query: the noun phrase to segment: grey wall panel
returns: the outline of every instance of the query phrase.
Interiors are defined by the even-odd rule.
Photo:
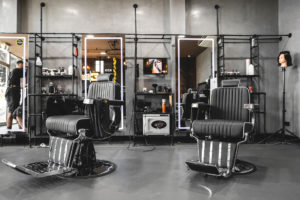
[[[137,16],[138,30],[139,33],[180,33],[195,34],[199,35],[204,34],[216,34],[215,12],[214,5],[218,3],[221,7],[220,12],[220,32],[234,34],[278,34],[278,0],[209,0],[130,0],[126,1],[122,0],[67,0],[63,1],[53,0],[45,0],[46,6],[44,12],[44,32],[99,32],[134,33],[134,17],[132,5],[135,3],[139,4]],[[278,90],[279,83],[276,81],[279,77],[279,72],[273,70],[274,64],[274,60],[270,58],[277,54],[278,50],[278,44],[272,45],[266,44],[261,47],[260,51],[264,58],[261,62],[263,72],[260,84],[262,90],[267,92],[268,106],[268,127],[267,131],[270,132],[277,129],[279,119],[277,113],[279,113]],[[139,45],[138,53],[140,57],[147,57],[151,56],[168,57],[169,73],[164,80],[158,77],[154,78],[154,81],[164,82],[162,84],[171,84],[173,89],[175,88],[175,54],[174,37],[172,43],[165,46],[158,44],[147,44]],[[22,3],[22,26],[21,30],[24,32],[32,32],[39,31],[39,8],[40,0],[24,0]],[[133,61],[132,57],[134,49],[133,45],[129,43],[126,47],[125,55],[128,66],[126,73],[126,97],[128,101],[127,118],[125,123],[131,126],[129,122],[132,111],[129,107],[132,105],[133,89]],[[139,88],[151,86],[152,80],[141,76],[141,84],[139,84]],[[67,65],[69,61],[66,59],[60,59],[53,63],[48,62],[51,66]],[[237,49],[233,47],[230,51],[242,52],[242,54],[248,54],[248,48]],[[244,63],[230,64],[230,66],[238,65],[241,71],[244,70]],[[56,51],[51,48],[44,52],[49,55]],[[283,20],[289,14],[280,12],[279,15],[285,15],[279,18]],[[139,59],[140,69],[140,73],[142,73],[142,59]],[[281,31],[285,33],[287,29],[281,27]],[[292,28],[292,24],[283,24]],[[69,56],[67,49],[64,53]],[[280,4],[287,1],[280,0]],[[7,32],[10,30],[6,29],[2,30]],[[2,21],[0,26],[4,27]],[[296,0],[290,2],[297,2]]]
[[[278,34],[278,1],[276,0],[222,0],[213,0],[209,1],[203,0],[186,0],[186,34],[216,34],[216,12],[214,6],[216,4],[220,5],[220,34]],[[261,68],[261,78],[258,84],[260,85],[261,91],[265,91],[267,94],[267,132],[272,132],[279,128],[279,102],[277,97],[278,93],[279,85],[277,80],[279,75],[278,71],[274,70],[275,56],[278,52],[278,44],[264,44],[260,46],[260,54],[263,58],[260,60]],[[229,57],[249,57],[249,45],[231,45],[227,44],[225,50],[225,55]],[[242,75],[245,71],[245,61],[236,61],[228,60],[226,63],[226,68],[228,71],[236,69],[240,71]]]
[[[18,10],[18,0],[0,0],[0,20],[1,18],[0,27],[0,32],[13,32],[11,33],[17,32],[17,28]]]
[[[216,34],[216,12],[214,6],[216,4],[220,5],[220,34],[230,34],[234,33],[239,34],[255,34],[259,33],[264,34],[273,34],[279,31],[277,26],[278,20],[278,0],[208,0],[186,0],[186,32],[192,34]]]
[[[196,57],[196,82],[197,84],[205,81],[211,76],[211,64],[212,66],[211,58],[211,54],[212,48],[208,48]]]
[[[300,108],[299,104],[300,100],[300,71],[299,67],[300,59],[300,29],[299,25],[300,21],[300,15],[299,11],[300,5],[300,1],[296,0],[279,0],[279,33],[286,33],[290,32],[294,35],[291,39],[286,39],[280,44],[279,49],[280,51],[285,50],[290,50],[293,58],[294,66],[288,69],[286,75],[286,102],[287,114],[286,112],[287,121],[291,121],[291,127],[288,128],[300,136]],[[280,92],[282,88],[282,74],[280,74],[280,79],[278,80],[280,83]],[[278,97],[282,98],[281,91]],[[280,102],[280,108],[281,106],[281,100]]]
[[[134,33],[134,13],[133,4],[137,3],[139,6],[137,10],[137,15],[138,33],[164,33],[169,32],[169,0],[126,0],[128,1],[120,0],[66,0],[62,1],[54,0],[44,0],[46,6],[44,9],[44,31],[49,32],[89,32],[108,33],[112,32],[123,33]],[[26,8],[23,13],[23,18],[24,20],[22,28],[23,31],[39,31],[39,12],[40,0],[26,0],[24,7]]]

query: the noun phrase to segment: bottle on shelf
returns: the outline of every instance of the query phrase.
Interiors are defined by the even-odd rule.
[[[166,99],[162,99],[162,113],[165,113],[166,111]]]

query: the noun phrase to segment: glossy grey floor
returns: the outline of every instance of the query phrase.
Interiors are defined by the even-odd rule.
[[[144,147],[135,148],[133,152],[126,149],[126,145],[118,144],[112,145],[96,145],[96,149],[98,158],[110,160],[116,163],[118,166],[117,170],[112,174],[102,177],[90,179],[63,179],[56,177],[37,179],[31,177],[17,172],[0,163],[0,200],[12,199],[21,200],[33,199],[40,200],[57,200],[61,199],[66,200],[97,200],[101,199],[118,200],[127,200],[137,199],[141,200],[156,199],[172,200],[219,199],[237,200],[258,199],[281,199],[298,200],[300,196],[300,175],[299,171],[300,161],[299,157],[300,153],[299,145],[295,144],[291,145],[242,145],[239,158],[255,163],[257,167],[257,171],[252,174],[240,176],[235,176],[229,179],[220,179],[213,177],[204,177],[203,175],[187,169],[184,163],[186,159],[192,158],[196,158],[196,145],[157,146],[155,150],[150,152],[143,152]],[[30,149],[26,147],[17,146],[7,146],[5,147],[0,147],[0,159],[6,158],[19,163],[40,160],[46,160],[47,156],[47,149],[36,148]]]

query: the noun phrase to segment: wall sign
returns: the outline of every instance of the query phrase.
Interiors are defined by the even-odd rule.
[[[22,46],[23,44],[23,40],[21,39],[17,39],[16,42],[18,46]]]

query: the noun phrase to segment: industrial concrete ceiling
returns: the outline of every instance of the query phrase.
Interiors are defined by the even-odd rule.
[[[110,40],[102,39],[89,39],[91,40],[87,40],[87,52],[88,58],[95,58],[102,57],[111,58],[113,57],[120,58],[120,40],[118,39],[108,39]],[[84,48],[83,49],[82,53],[83,57],[85,55]]]
[[[186,40],[182,40],[180,43],[180,57],[183,58],[195,58],[200,54],[206,49],[209,47],[211,47],[211,42],[207,41],[200,41]],[[209,37],[211,36],[206,37],[202,36],[198,36],[197,38],[205,38],[216,39],[216,37]]]

